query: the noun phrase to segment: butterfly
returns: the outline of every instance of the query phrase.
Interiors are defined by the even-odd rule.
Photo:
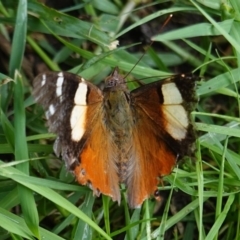
[[[68,72],[46,72],[39,75],[34,79],[33,88],[33,94],[37,102],[41,104],[46,112],[50,132],[56,133],[57,137],[54,146],[54,150],[57,156],[62,156],[68,169],[73,173],[80,184],[89,186],[97,197],[101,194],[111,197],[113,201],[121,202],[120,183],[125,184],[127,191],[127,200],[130,208],[137,208],[141,206],[144,200],[157,193],[157,188],[159,181],[162,177],[171,173],[178,159],[190,154],[195,140],[195,136],[190,114],[196,102],[195,91],[195,78],[188,75],[177,75],[170,78],[141,86],[135,90],[129,91],[124,78],[116,66],[111,75],[106,78],[103,90],[79,76]]]

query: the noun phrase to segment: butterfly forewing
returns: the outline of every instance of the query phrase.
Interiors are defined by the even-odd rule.
[[[34,80],[34,89],[33,94],[37,102],[42,105],[46,113],[46,118],[47,118],[50,131],[57,134],[58,138],[55,145],[58,155],[62,153],[67,157],[66,162],[69,169],[74,162],[73,158],[79,155],[81,148],[84,144],[85,135],[87,135],[86,113],[87,105],[92,103],[96,109],[101,105],[102,97],[101,91],[94,85],[86,81],[82,78],[74,74],[63,72],[47,72],[39,75]],[[86,98],[87,95],[94,95],[95,102],[88,102]]]

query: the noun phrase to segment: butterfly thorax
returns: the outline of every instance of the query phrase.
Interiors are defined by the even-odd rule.
[[[106,79],[106,85],[104,91],[104,97],[105,125],[111,133],[111,137],[116,149],[115,162],[117,166],[118,172],[120,178],[120,182],[125,182],[127,175],[127,170],[129,167],[129,162],[131,149],[132,135],[133,120],[132,115],[130,104],[130,93],[125,83],[124,79],[120,76],[117,71],[113,71],[113,75]]]

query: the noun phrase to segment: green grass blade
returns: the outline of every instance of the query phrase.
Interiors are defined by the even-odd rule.
[[[32,235],[23,219],[9,212],[2,208],[0,208],[0,226],[10,232],[21,236],[26,239],[29,239],[34,240],[34,238]]]
[[[12,153],[14,153],[14,144],[15,146],[14,141],[15,137],[14,132],[14,128],[9,120],[3,111],[0,108],[0,115],[2,128],[4,133],[5,133],[5,137],[8,143]]]
[[[199,206],[196,219],[197,219],[197,224],[199,232],[199,239],[203,239],[203,231],[204,233],[203,226],[203,212],[204,206],[203,208],[204,198],[204,181],[203,168],[201,158],[202,160],[201,153],[201,149],[199,141],[197,141],[197,151],[196,155],[197,159],[196,164],[196,172],[198,176],[197,178],[198,184],[198,194],[197,198],[199,202]],[[196,210],[195,213],[196,215]]]
[[[26,139],[26,131],[25,133],[26,126],[25,122],[26,120],[25,113],[25,109],[23,103],[23,87],[22,78],[15,74],[20,69],[24,52],[26,39],[27,21],[27,0],[20,0],[18,4],[17,15],[16,20],[16,24],[14,32],[12,48],[12,53],[10,61],[9,71],[11,76],[16,76],[16,82],[14,88],[14,121],[15,143],[15,159],[17,160],[28,159],[28,149]],[[40,238],[38,226],[39,219],[34,198],[31,190],[19,185],[18,187],[20,200],[23,213],[25,217],[25,220],[29,228],[34,234],[38,238]],[[20,170],[28,174],[29,170],[29,166],[27,162],[18,166]]]
[[[9,83],[9,82],[14,81],[13,79],[8,76],[4,74],[0,73],[0,89],[2,85]]]
[[[239,82],[240,69],[239,68],[235,68],[237,69],[234,69],[229,72],[224,73],[217,76],[205,82],[200,86],[198,87],[197,92],[198,95],[202,95],[204,94],[211,93],[218,90],[228,86],[232,84],[232,83],[236,83]]]
[[[240,53],[240,46],[238,42],[220,25],[205,11],[195,2],[191,0],[189,1],[201,12],[203,16],[205,16],[207,20],[213,24],[213,25],[220,33],[222,35],[230,42],[228,43],[231,43],[234,48]]]
[[[79,220],[74,235],[73,240],[84,239],[92,239],[92,234],[93,236],[92,230],[86,222],[80,219]],[[83,204],[82,204],[80,209],[90,218],[91,218],[92,214],[93,206],[95,199],[95,198],[92,193],[93,192],[89,192],[86,196]]]
[[[14,92],[14,114],[15,120],[14,124],[15,142],[15,157],[16,161],[27,159],[29,158],[28,153],[28,149],[25,130],[26,128],[26,122],[25,109],[23,103],[23,86],[22,79],[19,77],[16,82]],[[19,185],[19,195],[23,213],[27,224],[33,233],[40,239],[38,225],[39,220],[35,202],[32,191],[28,189],[23,186]],[[29,163],[25,162],[17,166],[19,170],[23,171],[24,173],[29,174]]]
[[[16,19],[16,23],[14,32],[13,39],[10,62],[9,68],[9,72],[11,77],[14,77],[15,73],[15,71],[20,69],[24,52],[26,39],[27,23],[27,1],[25,0],[19,0],[18,7],[18,9]]]
[[[99,30],[93,25],[90,23],[82,21],[74,17],[65,14],[48,7],[36,1],[29,1],[28,5],[28,9],[30,13],[28,25],[29,30],[42,32],[45,33],[51,33],[45,27],[45,26],[41,24],[39,19],[46,22],[47,26],[56,34],[60,36],[64,36],[83,39],[87,39],[103,47],[108,47],[110,43],[110,38],[103,32]]]
[[[209,232],[206,237],[205,240],[213,240],[215,236],[219,233],[220,228],[224,221],[234,201],[235,197],[234,195],[230,195],[228,198],[223,210],[219,215],[217,219]]]
[[[126,28],[115,36],[116,39],[125,34],[131,30],[152,20],[161,16],[174,13],[174,12],[185,11],[193,11],[196,9],[192,7],[173,7],[171,8],[162,10],[155,12],[154,13],[147,16],[141,19],[137,19],[139,20],[135,23]]]
[[[51,201],[65,209],[79,218],[88,224],[94,229],[107,239],[110,240],[111,238],[95,223],[85,214],[81,211],[75,206],[71,204],[71,203],[56,192],[49,188],[34,184],[29,181],[25,174],[18,170],[11,167],[7,168],[1,168],[0,166],[0,175],[10,178],[15,181],[19,183],[29,189],[33,190]]]
[[[166,32],[168,33],[158,35],[152,38],[154,42],[155,41],[160,41],[160,42],[188,38],[200,36],[213,36],[220,35],[220,33],[218,29],[211,24],[207,23],[200,23],[183,28],[172,31]],[[232,19],[221,22],[217,24],[222,28],[228,33],[229,33],[231,29],[233,24],[233,20]]]
[[[232,129],[228,127],[215,125],[200,123],[196,123],[196,126],[199,131],[202,131],[216,133],[222,134],[230,136],[234,136],[239,138],[240,136],[240,130],[238,129]]]

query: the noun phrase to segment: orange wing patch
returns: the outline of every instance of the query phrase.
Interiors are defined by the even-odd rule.
[[[141,117],[138,123],[133,131],[133,155],[135,160],[132,172],[127,182],[128,196],[128,200],[130,207],[134,207],[141,206],[144,200],[154,193],[156,191],[158,183],[159,182],[158,177],[170,174],[172,170],[176,163],[177,156],[161,138],[161,129],[153,122],[142,112],[146,117]]]
[[[99,119],[102,119],[102,116],[95,116],[96,120],[89,124],[92,129],[87,139],[87,141],[80,155],[80,164],[75,168],[74,172],[76,176],[77,180],[80,184],[90,186],[93,190],[94,194],[98,196],[102,193],[111,197],[114,201],[118,201],[120,203],[121,196],[119,186],[119,180],[116,163],[114,161],[116,158],[114,144],[108,134],[107,130],[103,124]],[[98,115],[101,115],[100,110]]]

